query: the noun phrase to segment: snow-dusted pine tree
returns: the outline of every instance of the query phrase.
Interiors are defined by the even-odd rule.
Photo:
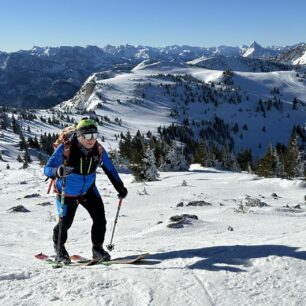
[[[284,164],[283,159],[284,159],[280,152],[275,148],[273,148],[273,160],[275,160],[275,166],[274,173],[276,177],[281,177],[282,179],[285,175],[284,170]]]
[[[299,148],[297,139],[298,137],[296,133],[293,133],[290,139],[290,141],[284,157],[284,169],[286,174],[288,178],[301,177],[305,176],[304,175],[305,167],[305,162],[303,159],[303,155]]]
[[[170,146],[166,155],[159,168],[160,171],[187,171],[189,168],[189,164],[186,159],[183,153],[183,147],[181,146],[177,146],[176,142],[174,141],[173,141]]]
[[[146,181],[154,181],[158,180],[159,174],[156,166],[156,162],[154,153],[154,149],[152,149],[149,145],[146,149],[144,158],[142,159],[141,164],[140,176],[141,180]]]

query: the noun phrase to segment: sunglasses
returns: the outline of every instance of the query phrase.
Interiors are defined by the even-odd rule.
[[[84,139],[89,140],[93,139],[96,140],[98,136],[98,133],[94,132],[96,133],[90,133],[84,134],[82,135]]]

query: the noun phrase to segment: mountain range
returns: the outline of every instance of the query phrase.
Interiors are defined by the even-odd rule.
[[[207,48],[202,47],[182,46],[177,45],[160,48],[144,46],[134,46],[128,45],[114,46],[108,45],[102,48],[96,46],[78,47],[63,46],[59,47],[34,47],[30,50],[22,50],[10,53],[0,51],[0,104],[5,105],[42,108],[48,108],[73,97],[88,77],[93,73],[107,71],[115,73],[130,71],[144,60],[160,61],[170,63],[174,65],[194,65],[209,69],[260,72],[287,70],[295,69],[304,72],[306,63],[306,44],[300,43],[293,46],[279,47],[274,46],[265,48],[254,42],[249,46],[235,47],[223,46]]]

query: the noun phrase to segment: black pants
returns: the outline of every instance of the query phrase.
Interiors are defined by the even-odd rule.
[[[53,234],[53,241],[56,246],[57,244],[64,245],[67,240],[67,233],[73,222],[76,211],[79,204],[80,204],[87,210],[91,217],[93,221],[91,232],[91,239],[93,244],[103,244],[106,230],[106,222],[104,206],[101,198],[95,186],[89,190],[84,196],[78,198],[72,197],[65,197],[66,212],[64,217],[60,218],[58,224],[54,227]]]

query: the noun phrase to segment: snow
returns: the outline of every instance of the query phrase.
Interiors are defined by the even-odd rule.
[[[149,258],[141,265],[74,267],[54,269],[33,257],[40,252],[52,254],[52,229],[56,223],[55,216],[54,195],[46,195],[47,186],[40,167],[35,162],[26,170],[20,169],[20,163],[10,163],[11,169],[5,169],[6,163],[0,164],[0,230],[0,252],[2,259],[0,265],[0,299],[2,305],[197,305],[306,305],[306,276],[306,229],[305,225],[306,207],[304,200],[306,183],[298,180],[264,179],[251,174],[219,171],[211,168],[203,168],[193,164],[189,171],[160,173],[160,181],[135,184],[130,174],[120,174],[129,192],[128,197],[124,200],[114,238],[115,249],[112,253],[113,258],[150,252]],[[67,249],[72,254],[91,255],[90,231],[91,221],[85,210],[80,206],[69,234]],[[104,174],[97,174],[97,185],[103,197],[108,222],[106,244],[109,240],[118,202],[115,191]],[[183,214],[196,214],[199,220],[190,219],[177,228],[167,228],[169,217]],[[246,213],[237,212],[248,196],[269,204],[264,207],[246,207]],[[30,213],[13,213],[6,210],[16,205],[24,205]],[[185,204],[195,200],[210,202],[210,206],[192,207]],[[40,197],[24,198],[37,192]],[[180,202],[184,203],[184,207],[175,207]],[[41,206],[46,201],[52,205]],[[293,208],[299,203],[301,208]]]
[[[293,65],[305,65],[306,63],[306,50],[302,56],[298,58],[293,61]]]
[[[241,89],[242,103],[235,105],[221,102],[217,108],[212,106],[198,103],[191,103],[188,107],[187,116],[198,121],[211,120],[216,116],[223,119],[226,123],[232,126],[237,123],[242,127],[247,123],[249,131],[242,131],[244,139],[240,139],[239,135],[235,135],[235,152],[237,153],[243,148],[251,148],[254,156],[262,156],[270,142],[275,146],[278,142],[287,145],[293,125],[305,125],[305,114],[306,92],[305,82],[301,82],[294,71],[252,72],[234,71],[234,87]],[[180,118],[174,118],[169,116],[174,104],[171,95],[165,96],[159,89],[160,84],[176,85],[170,78],[162,77],[169,74],[173,76],[188,74],[204,83],[217,83],[222,81],[223,71],[206,69],[197,67],[183,67],[179,65],[145,60],[129,73],[122,73],[103,79],[96,78],[96,85],[93,92],[88,99],[85,95],[78,95],[74,98],[59,105],[64,109],[66,105],[73,109],[78,108],[90,110],[95,110],[96,114],[103,116],[107,116],[113,120],[118,116],[122,121],[122,126],[102,127],[102,135],[106,136],[107,142],[113,142],[114,134],[124,133],[128,130],[134,135],[138,129],[144,134],[149,130],[155,134],[158,126],[165,126],[179,122]],[[256,111],[260,99],[267,101],[275,96],[272,92],[277,87],[281,93],[277,97],[284,103],[283,111],[273,109],[264,116]],[[292,111],[292,102],[295,97],[301,102],[298,111]],[[95,109],[98,102],[102,105],[102,109]],[[96,75],[92,75],[85,84],[89,83]],[[141,98],[140,92],[146,92],[145,98]],[[264,127],[267,132],[262,132]]]

